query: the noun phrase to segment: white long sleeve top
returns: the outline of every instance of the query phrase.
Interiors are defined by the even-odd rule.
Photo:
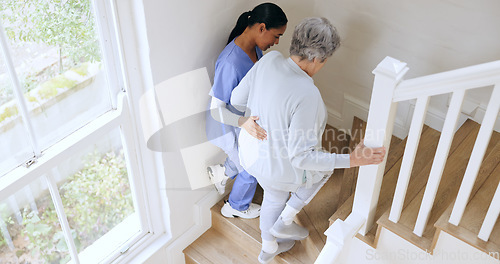
[[[320,180],[326,175],[332,173],[335,168],[345,168],[350,167],[349,154],[334,154],[326,152],[321,149],[322,135],[326,125],[327,117],[326,108],[319,91],[313,82],[312,78],[305,72],[290,58],[286,58],[276,51],[271,51],[260,59],[232,92],[231,101],[234,106],[241,110],[245,109],[245,116],[259,116],[258,124],[267,131],[268,139],[260,142],[242,129],[239,138],[239,152],[242,165],[247,171],[258,179],[261,184],[266,184],[285,191],[296,191],[298,187],[304,185],[309,186]]]

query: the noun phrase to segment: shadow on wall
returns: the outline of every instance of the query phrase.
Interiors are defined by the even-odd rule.
[[[205,127],[210,96],[208,95],[211,85],[206,68],[200,68],[171,78],[155,86],[155,90],[145,93],[140,100],[140,112],[144,138],[150,150],[164,153],[165,167],[170,168],[184,168],[174,172],[166,173],[168,189],[187,190],[193,190],[203,188],[212,185],[206,173],[207,166],[224,162],[224,154],[207,139]]]

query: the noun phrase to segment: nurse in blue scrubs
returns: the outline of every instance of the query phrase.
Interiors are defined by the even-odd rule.
[[[257,184],[257,180],[242,168],[238,155],[238,132],[242,128],[258,139],[263,140],[267,138],[266,132],[257,124],[258,116],[244,117],[232,106],[230,100],[232,91],[239,83],[254,64],[263,56],[262,52],[274,45],[279,43],[279,38],[284,34],[288,20],[282,9],[274,3],[264,3],[257,6],[251,11],[245,12],[239,17],[236,25],[230,34],[227,45],[218,57],[215,67],[214,83],[209,94],[212,95],[211,110],[207,116],[207,137],[214,144],[224,150],[228,156],[224,164],[207,167],[208,173],[219,193],[224,193],[226,183],[229,178],[236,178],[228,199],[222,208],[221,213],[226,217],[254,218],[260,216],[260,206],[251,202],[254,196]]]

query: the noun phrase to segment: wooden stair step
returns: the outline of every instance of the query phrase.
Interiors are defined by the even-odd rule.
[[[393,136],[391,143],[391,149],[388,154],[385,171],[386,173],[398,160],[397,155],[401,156],[401,154],[407,141],[403,141]],[[338,219],[345,220],[352,211],[352,207],[354,199],[354,192],[335,212],[329,219],[329,225],[333,224],[334,221]]]
[[[344,174],[343,174],[341,186],[339,194],[338,203],[342,204],[354,193],[357,180],[357,178],[359,167],[344,169]],[[364,137],[364,135],[366,128],[366,122],[365,122],[359,118],[354,117],[351,131],[351,135],[349,143],[349,151],[352,152],[357,144],[359,144]]]
[[[402,162],[402,158],[406,144],[406,140],[398,146],[394,154],[392,155],[393,159],[393,165],[386,170],[381,187],[380,195],[374,219],[378,220],[390,209],[392,202]],[[424,168],[433,158],[439,137],[439,132],[425,125],[421,135],[421,139],[418,146],[412,174],[415,178],[422,168]],[[357,237],[363,241],[376,248],[376,237],[378,229],[378,221],[365,236],[358,234]]]
[[[187,258],[194,259],[200,263],[215,263],[225,263],[252,264],[259,263],[257,259],[258,255],[253,254],[248,252],[246,245],[243,247],[239,244],[235,243],[219,232],[214,229],[210,229],[201,236],[187,248],[184,252]],[[199,253],[197,256],[190,255],[193,251]],[[203,260],[195,259],[201,255]],[[193,250],[188,248],[193,248]]]
[[[252,219],[230,218],[226,218],[219,213],[223,205],[223,201],[221,201],[212,208],[212,228],[226,236],[228,240],[232,241],[234,243],[245,245],[246,250],[253,253],[256,257],[260,253],[261,247],[261,240],[259,222],[259,218]],[[310,252],[310,248],[306,242],[307,241],[297,241],[294,247],[288,252],[279,255],[274,259],[280,263],[307,263],[316,258],[311,258]]]
[[[188,246],[184,251],[186,264],[211,264],[213,263],[195,249],[194,246]]]
[[[212,227],[183,251],[186,257],[186,263],[258,263],[257,258],[261,248],[261,240],[259,222],[259,218],[255,219],[225,218],[220,212],[226,197],[211,208],[212,218]],[[336,170],[332,176],[315,197],[297,216],[295,221],[310,231],[309,237],[302,241],[297,241],[294,247],[289,251],[275,257],[272,263],[313,263],[326,242],[326,238],[323,234],[328,227],[327,217],[332,214],[338,204],[337,198],[343,170]],[[327,125],[323,138],[323,146],[327,151],[339,153],[348,149],[348,137],[341,131]],[[263,189],[258,185],[253,203],[262,204]]]
[[[432,239],[425,236],[421,238],[415,235],[412,228],[408,225],[404,225],[398,228],[402,221],[404,222],[407,217],[408,212],[417,214],[419,209],[419,204],[411,203],[415,201],[421,201],[423,196],[423,189],[424,189],[428,179],[432,164],[432,160],[428,161],[430,156],[433,160],[440,134],[438,131],[431,129],[426,129],[424,126],[423,136],[425,131],[430,134],[425,137],[422,136],[410,179],[403,207],[404,208],[399,223],[394,223],[389,220],[389,212],[384,212],[381,217],[377,220],[378,224],[394,232],[416,245],[424,249],[428,249],[433,246],[431,245]],[[472,133],[477,133],[480,125],[468,119],[460,128],[455,135],[450,150],[450,155],[455,152],[459,145],[464,141],[466,137]],[[421,143],[427,145],[431,153],[427,151],[426,152],[428,156],[424,161],[420,158],[423,155],[419,155]],[[411,212],[411,210],[417,211],[415,212]],[[414,206],[410,208],[409,206]]]
[[[393,136],[391,140],[390,149],[387,159],[385,170],[385,172],[389,171],[401,156],[404,150],[404,145],[406,144],[406,140],[401,140]],[[355,197],[353,192],[342,204],[329,219],[330,226],[337,219],[345,220],[352,210],[353,198]],[[345,176],[347,171],[355,171],[357,176],[357,172],[356,168],[350,168],[348,169],[344,169],[344,174]]]
[[[403,152],[406,141],[404,140],[402,141],[396,137],[392,137],[390,148],[387,159],[385,170],[386,173],[394,166],[401,157]],[[352,207],[354,199],[354,192],[330,218],[329,220],[330,226],[337,219],[345,220],[352,211]],[[368,244],[374,247],[375,238],[376,230],[376,225],[364,236],[357,234],[356,236],[363,241]],[[391,179],[388,177],[384,177],[383,181],[382,186],[386,186],[388,184],[386,182]],[[387,194],[381,192],[381,198]]]
[[[260,231],[255,230],[255,223],[258,227],[258,219],[226,218],[220,214],[220,210],[224,202],[222,201],[212,208],[212,227],[184,250],[187,263],[259,263],[257,259],[261,249]],[[282,253],[275,257],[271,263],[276,264],[282,264],[303,263],[290,253]],[[299,247],[299,252],[303,250],[296,244],[292,250]]]
[[[418,246],[424,250],[432,251],[437,241],[438,234],[434,225],[454,200],[455,199],[465,172],[466,167],[479,130],[479,125],[471,120],[467,120],[461,128],[457,132],[453,141],[441,181],[436,196],[434,205],[431,211],[427,225],[421,238],[415,238],[413,232],[423,196],[424,196],[426,180],[423,184],[419,181],[410,181],[410,187],[407,194],[402,215],[400,221],[395,225],[401,225],[412,231],[404,233],[404,229],[399,235]],[[429,163],[422,173],[429,174],[432,163]],[[486,154],[486,158],[494,147],[491,143]],[[383,223],[387,223],[386,219],[381,219]],[[423,185],[421,189],[419,185]],[[427,177],[421,177],[422,179]]]
[[[453,208],[453,202],[438,220],[435,225],[438,231],[443,231],[457,238],[486,253],[493,252],[500,252],[500,221],[497,222],[488,241],[483,241],[477,237],[497,187],[500,181],[500,143],[498,143],[498,133],[492,137],[491,143],[497,143],[488,156],[484,160],[480,170],[468,204],[467,205],[460,223],[456,226],[448,222]]]

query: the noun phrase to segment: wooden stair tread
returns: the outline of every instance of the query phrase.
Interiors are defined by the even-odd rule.
[[[434,232],[426,232],[421,238],[413,233],[414,221],[420,208],[420,202],[422,199],[431,168],[440,133],[432,129],[427,132],[433,134],[428,137],[421,136],[420,144],[424,143],[424,146],[419,145],[406,196],[401,217],[399,223],[395,223],[389,220],[390,207],[376,222],[382,227],[387,229],[410,242],[423,250],[432,251],[435,240],[433,236]],[[478,131],[479,126],[469,121],[464,124],[455,135],[450,151],[451,156],[468,136],[474,138]]]
[[[375,219],[379,219],[390,207],[394,193],[405,147],[406,145],[406,139],[400,142],[396,141],[391,141],[391,147],[388,154],[384,177],[382,181],[381,190],[375,215]],[[420,141],[417,153],[417,158],[414,167],[416,168],[413,173],[417,174],[420,170],[423,167],[434,157],[429,153],[434,153],[440,133],[425,125],[422,132],[422,140]],[[338,218],[343,220],[349,215],[352,210],[354,195],[341,206],[341,208],[330,219],[331,224]],[[375,223],[374,225],[366,235],[357,234],[356,237],[373,247],[376,247],[378,231],[378,223]],[[393,147],[392,144],[398,144]]]
[[[393,163],[388,170],[386,166],[385,174],[382,182],[380,195],[375,215],[375,219],[379,219],[390,209],[392,202],[402,161],[402,157],[406,143],[405,139],[396,149],[393,154],[391,162]],[[433,154],[437,146],[439,132],[427,126],[424,126],[419,144],[412,174],[417,174],[427,163],[433,159]],[[376,244],[377,232],[379,232],[378,221],[377,221],[368,233],[364,236],[357,234],[358,238],[371,246],[375,248]]]
[[[469,158],[477,136],[480,125],[472,121],[468,120],[455,136],[443,174],[441,182],[436,195],[436,199],[423,235],[420,239],[416,239],[412,231],[414,227],[424,193],[426,180],[423,187],[415,186],[415,182],[410,181],[410,187],[407,194],[402,215],[398,224],[393,223],[384,218],[389,216],[387,215],[378,220],[382,223],[387,223],[397,225],[401,225],[412,232],[404,232],[404,228],[399,235],[423,249],[431,251],[435,245],[439,233],[434,224],[446,213],[448,207],[452,206],[461,184]],[[483,162],[473,193],[477,192],[484,179],[490,174],[494,167],[488,162]],[[490,156],[494,149],[496,144],[500,138],[500,134],[495,132],[486,153],[484,161],[491,160],[495,163],[498,163],[498,159],[497,154]],[[428,174],[432,164],[428,164],[427,168],[421,172]],[[414,195],[417,189],[418,193]],[[390,229],[391,225],[386,228]]]
[[[400,223],[395,223],[389,220],[389,211],[386,211],[383,216],[379,218],[377,222],[380,227],[383,227],[403,238],[423,250],[428,250],[432,248],[431,246],[432,240],[430,240],[425,237],[420,237],[414,234],[413,230],[404,225],[398,224]]]
[[[431,211],[427,225],[422,236],[417,239],[413,233],[414,226],[419,212],[422,199],[424,195],[426,182],[427,183],[432,164],[430,161],[417,178],[412,178],[406,196],[403,210],[400,220],[396,225],[401,225],[412,232],[403,232],[399,235],[423,249],[431,251],[432,250],[435,232],[434,224],[441,215],[456,196],[458,188],[464,173],[466,165],[473,147],[475,139],[479,130],[479,125],[469,119],[456,133],[452,143],[439,188],[436,197],[435,203]],[[381,221],[383,224],[387,221]]]
[[[343,174],[341,186],[338,200],[339,204],[342,204],[354,193],[357,180],[357,176],[358,174],[359,168],[355,167],[355,168],[344,169],[344,174]],[[349,144],[349,149],[350,151],[354,150],[355,146],[360,143],[363,138],[364,138],[364,134],[366,129],[366,122],[356,117],[354,117]]]
[[[212,224],[213,228],[224,234],[227,238],[235,243],[243,244],[247,250],[254,252],[255,256],[259,255],[261,248],[261,240],[259,222],[259,218],[251,219],[231,218],[227,218],[221,215],[220,210],[223,205],[223,201],[221,201],[212,208],[212,216],[213,220]],[[288,252],[281,254],[275,258],[276,261],[280,261],[284,263],[307,263],[311,261],[307,248],[305,248],[304,244],[297,241],[294,247]]]
[[[499,161],[500,153],[500,143],[497,143],[490,155],[484,159],[482,169],[480,170],[476,184],[481,183],[480,187],[472,192],[470,201],[467,205],[462,218],[458,226],[454,226],[448,222],[453,208],[453,202],[447,209],[435,224],[436,228],[456,237],[480,250],[487,253],[492,252],[500,252],[500,221],[497,221],[490,237],[489,241],[485,242],[477,237],[478,234],[490,205],[495,192],[500,181],[500,165]],[[480,177],[487,178],[481,182]],[[493,165],[490,164],[494,164],[494,168],[490,169]]]
[[[401,156],[404,150],[404,146],[406,142],[405,140],[401,140],[393,136],[391,142],[390,150],[388,154],[385,170],[385,172],[389,171],[396,162],[397,162],[398,158],[397,156]],[[351,212],[354,199],[354,193],[352,193],[347,199],[335,212],[329,219],[330,226],[337,219],[345,220]]]
[[[259,255],[249,254],[246,248],[243,248],[229,240],[215,229],[210,229],[189,246],[195,249],[196,252],[208,259],[213,263],[227,263],[250,264],[258,263],[257,256]]]
[[[194,246],[189,246],[183,251],[185,255],[186,264],[211,264],[213,263],[195,249]]]

